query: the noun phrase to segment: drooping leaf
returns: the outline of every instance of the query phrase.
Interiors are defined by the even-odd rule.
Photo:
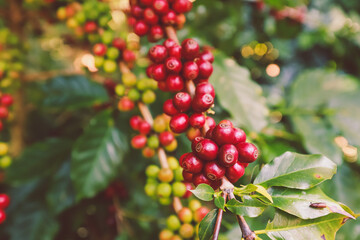
[[[264,201],[272,203],[272,199],[271,196],[264,187],[260,185],[248,184],[248,185],[240,187],[240,188],[235,187],[234,190],[234,194],[238,196],[248,195],[250,194],[254,194],[255,192],[262,196]]]
[[[44,99],[43,105],[45,106],[55,108],[53,107],[72,109],[76,109],[84,107],[90,107],[97,103],[102,103],[108,100],[108,96],[104,88],[100,84],[90,81],[83,76],[79,75],[75,75],[73,76],[59,76],[54,78],[49,81],[43,86],[43,90],[46,95]]]
[[[214,193],[215,193],[214,189],[210,186],[206,184],[199,184],[194,190],[190,190],[196,197],[204,201],[210,201],[214,199]]]
[[[14,161],[12,165],[8,168],[7,173],[7,180],[12,183],[17,185],[23,183],[36,179],[43,177],[52,175],[66,159],[70,156],[71,148],[73,142],[69,140],[65,139],[60,139],[52,138],[32,145],[26,148],[19,158]]]
[[[333,213],[337,213],[341,214],[350,218],[355,218],[352,214],[345,210],[343,208],[339,203],[325,195],[321,189],[317,187],[307,190],[303,190],[284,188],[271,188],[270,193],[274,201],[272,205],[273,206],[282,210],[288,213],[296,216],[303,219],[312,219],[324,216]],[[317,204],[318,202],[327,206],[324,208],[319,208],[311,207],[311,204]]]
[[[271,204],[273,201],[272,196],[270,195],[264,187],[260,185],[256,185],[256,188],[257,186],[256,192],[263,196],[266,200],[267,202],[268,200]]]
[[[244,127],[250,130],[258,132],[267,125],[268,121],[267,120],[268,110],[265,104],[265,99],[262,95],[262,89],[258,84],[251,80],[250,74],[248,70],[236,64],[234,60],[227,58],[220,54],[215,56],[214,72],[210,80],[216,90],[217,97],[219,102],[231,115],[235,119],[239,122],[240,126]]]
[[[77,200],[93,196],[100,191],[103,190],[116,175],[117,171],[123,160],[124,156],[127,151],[128,147],[127,141],[124,135],[117,129],[112,124],[109,111],[105,111],[93,118],[82,136],[77,141],[73,149],[71,167],[71,176],[76,192]]]
[[[253,183],[266,187],[275,186],[282,186],[290,188],[303,189],[308,189],[315,186],[328,179],[331,179],[336,172],[336,164],[327,158],[319,154],[309,155],[298,154],[298,153],[287,152],[276,158],[271,162],[263,167]]]
[[[54,176],[51,183],[48,191],[46,197],[47,202],[52,211],[56,214],[62,213],[61,212],[74,204],[75,204],[75,195],[74,191],[70,177],[70,162],[65,162],[59,170]]]
[[[234,199],[229,200],[226,204],[226,208],[233,213],[239,215],[253,218],[258,216],[265,210],[266,206],[266,205],[257,200],[252,198],[248,196],[243,196],[243,202],[240,202],[234,198]]]
[[[213,234],[214,229],[218,213],[218,209],[213,209],[206,215],[200,223],[199,227],[199,231],[198,235],[200,240],[206,240],[210,239]]]
[[[214,202],[215,206],[219,208],[224,210],[225,205],[225,201],[223,197],[222,196],[218,196],[214,198]]]
[[[339,228],[349,219],[342,215],[334,213],[326,216],[314,219],[308,220],[304,220],[288,214],[281,211],[277,211],[274,218],[272,222],[268,223],[266,229],[262,231],[255,231],[255,233],[266,233],[268,237],[274,240],[302,240],[306,239],[317,240],[335,240],[335,235]]]

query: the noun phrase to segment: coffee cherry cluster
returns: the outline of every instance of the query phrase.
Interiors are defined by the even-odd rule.
[[[7,119],[8,119],[9,115],[9,108],[13,103],[13,97],[9,94],[2,94],[2,96],[0,92],[0,132],[3,130],[4,126],[3,121]],[[1,148],[0,151],[1,153]]]
[[[4,210],[5,209],[9,206],[10,202],[10,199],[8,195],[4,194],[0,194],[0,224],[2,224],[6,219],[6,214]]]
[[[227,120],[223,120],[217,125],[208,130],[205,137],[196,137],[191,144],[192,152],[183,154],[180,159],[180,164],[183,168],[183,174],[185,181],[191,182],[196,186],[203,183],[211,186],[216,190],[221,184],[221,180],[225,175],[231,183],[237,182],[243,175],[248,164],[256,160],[258,156],[258,151],[255,145],[246,141],[246,134],[242,129],[234,128],[232,123]]]
[[[197,200],[191,200],[189,203],[189,207],[183,207],[179,212],[178,210],[177,215],[173,215],[169,216],[166,220],[166,229],[162,230],[159,235],[159,240],[165,240],[169,239],[174,240],[188,239],[194,237],[197,227],[193,227],[194,225],[199,224],[206,215],[210,210],[210,209],[206,207],[201,205],[201,203]]]
[[[186,20],[184,13],[190,11],[192,7],[192,2],[188,0],[138,0],[135,4],[134,1],[129,1],[132,3],[130,11],[130,16],[128,20],[129,24],[133,26],[135,33],[140,36],[144,36],[147,35],[149,42],[155,42],[163,38],[165,34],[165,26],[171,26],[178,29],[182,28]]]
[[[146,194],[151,197],[158,200],[161,204],[165,205],[169,205],[172,201],[172,197],[178,197],[187,198],[191,196],[191,192],[190,191],[192,188],[191,184],[182,182],[183,180],[181,167],[179,165],[178,160],[174,157],[171,156],[167,158],[168,165],[169,163],[169,168],[160,168],[156,165],[149,165],[146,169],[146,174],[148,178],[144,189]]]
[[[8,154],[9,148],[8,144],[4,142],[0,142],[0,168],[6,168],[11,165],[12,161],[12,159]]]
[[[121,111],[130,111],[135,107],[135,103],[139,101],[144,103],[149,104],[153,103],[156,99],[156,95],[153,91],[157,89],[157,83],[153,80],[148,78],[144,78],[137,80],[136,75],[130,72],[122,74],[122,84],[117,84],[114,89],[117,96],[121,97],[118,103],[118,109]]]
[[[156,151],[161,145],[166,151],[170,152],[174,151],[177,147],[177,141],[173,133],[168,130],[168,125],[169,119],[164,115],[160,115],[156,117],[152,126],[140,116],[136,115],[130,118],[130,125],[132,129],[139,132],[139,134],[133,137],[131,142],[132,147],[136,149],[142,149],[143,156],[149,158],[153,157],[155,155]]]

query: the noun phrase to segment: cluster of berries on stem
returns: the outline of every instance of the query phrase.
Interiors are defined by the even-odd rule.
[[[2,96],[0,92],[0,131],[2,131],[4,127],[4,125],[3,121],[7,119],[8,119],[9,115],[9,109],[10,107],[13,103],[13,97],[9,94],[2,94]]]
[[[6,214],[4,210],[8,207],[10,203],[10,199],[8,195],[4,194],[0,194],[0,224],[2,224],[6,219]]]

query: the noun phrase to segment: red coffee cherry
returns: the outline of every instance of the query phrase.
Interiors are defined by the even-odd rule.
[[[122,39],[122,38],[116,37],[118,38],[114,38],[114,40],[112,42],[113,47],[114,47],[121,51],[122,49],[123,51],[126,47],[126,43],[125,40]]]
[[[211,182],[210,186],[215,190],[217,190],[222,184],[222,179],[218,179],[220,180],[212,181]]]
[[[206,118],[206,123],[209,128],[214,128],[216,126],[216,122],[215,121],[212,117],[208,116]]]
[[[190,154],[191,152],[187,153],[186,153],[182,155],[179,159],[179,165],[182,166],[182,164],[183,160],[187,157],[186,156]]]
[[[229,120],[226,119],[222,120],[218,123],[221,124],[226,124],[231,126],[232,127],[233,127],[233,123]]]
[[[192,7],[192,2],[191,2],[188,0],[175,0],[172,6],[174,10],[178,13],[184,13],[190,11]]]
[[[210,180],[202,173],[197,173],[199,174],[194,174],[193,177],[192,181],[195,186],[198,186],[200,184],[204,184],[211,185],[211,180]]]
[[[239,155],[239,161],[242,162],[246,163],[250,163],[254,162],[257,158],[259,153],[257,148],[254,144],[246,142],[241,142],[236,145]]]
[[[207,161],[211,161],[215,160],[218,154],[218,151],[219,149],[216,143],[209,139],[204,139],[197,143],[197,144],[195,148],[195,152],[194,152],[197,156],[203,160]]]
[[[96,23],[92,21],[89,21],[85,23],[84,27],[84,31],[87,33],[94,33],[97,29],[97,25]]]
[[[152,6],[153,0],[141,0],[139,1],[140,5],[145,6]]]
[[[182,162],[182,163],[181,167],[186,171],[193,174],[202,172],[203,166],[203,162],[197,157],[192,153],[191,153],[187,155],[186,155]]]
[[[245,171],[245,167],[238,162],[237,161],[234,165],[226,169],[226,174],[225,174],[228,179],[231,183],[235,183],[236,182],[244,175]]]
[[[184,80],[178,75],[169,75],[166,79],[166,83],[167,87],[170,92],[178,92],[184,89]]]
[[[168,115],[171,116],[178,114],[179,112],[175,107],[173,103],[173,99],[169,99],[165,101],[163,105],[163,112]]]
[[[200,113],[195,113],[190,116],[189,121],[190,125],[195,128],[202,128],[204,126],[205,122],[206,119],[204,115]]]
[[[187,131],[186,135],[188,139],[188,140],[192,142],[195,138],[200,136],[202,135],[200,129],[196,128],[190,127]]]
[[[127,97],[124,97],[120,99],[118,103],[118,108],[119,110],[124,112],[129,111],[131,111],[135,106],[134,102],[132,101]]]
[[[158,85],[158,89],[159,89],[164,92],[165,92],[169,91],[167,87],[166,81],[161,81],[157,83]]]
[[[195,96],[192,102],[192,109],[196,112],[204,112],[208,110],[214,103],[214,98],[209,94],[205,94],[203,95],[195,95]]]
[[[234,128],[234,142],[233,144],[235,145],[241,142],[245,142],[246,140],[246,135],[244,131],[242,129],[238,128]]]
[[[165,62],[165,66],[168,72],[171,73],[180,73],[182,69],[182,65],[181,61],[177,58],[173,57],[168,57]]]
[[[175,139],[174,135],[170,132],[169,131],[165,131],[165,132],[160,133],[159,138],[159,142],[160,140],[161,145],[166,146],[170,145],[174,140]]]
[[[144,147],[145,147],[146,143],[147,143],[147,139],[146,136],[142,135],[137,135],[132,138],[131,143],[132,147],[136,149],[140,149]]]
[[[163,46],[164,46],[168,49],[169,49],[177,45],[179,45],[172,39],[166,39],[163,44]]]
[[[193,80],[197,78],[199,73],[199,69],[197,64],[196,63],[192,61],[187,61],[189,62],[185,62],[183,66],[182,73],[183,77],[187,80]]]
[[[175,133],[181,133],[186,131],[189,125],[189,119],[187,115],[188,114],[180,113],[179,114],[172,116],[171,120],[170,121],[170,129]]]
[[[140,35],[138,36],[143,36],[147,34],[149,30],[149,26],[144,22],[146,21],[140,20],[136,22],[134,26],[134,30],[135,34]]]
[[[168,12],[169,8],[169,6],[167,0],[154,0],[152,6],[156,13],[160,14],[161,15],[166,14]]]
[[[222,166],[227,167],[229,167],[235,164],[238,160],[238,152],[235,146],[231,144],[226,144],[222,146],[221,146],[219,150],[219,154],[218,156],[219,162]]]
[[[0,209],[0,224],[2,224],[6,219],[6,214],[4,210]]]
[[[196,152],[196,147],[198,143],[204,139],[204,137],[200,136],[198,137],[197,137],[192,141],[191,148],[194,153]]]
[[[161,20],[164,25],[174,25],[176,22],[176,18],[177,16],[175,12],[171,10],[166,13],[166,14],[162,16]]]
[[[10,203],[10,199],[8,195],[4,194],[0,194],[0,209],[4,209],[8,207]]]
[[[3,106],[0,106],[0,119],[4,119],[8,117],[9,113],[7,108]]]
[[[0,122],[0,131],[4,130],[3,129],[3,124],[1,120]]]
[[[226,168],[218,164],[214,161],[213,161],[205,164],[204,169],[204,173],[207,178],[213,181],[219,180],[225,175],[226,169]]]
[[[214,57],[212,53],[210,53],[212,52],[208,50],[204,50],[199,56],[200,59],[212,63],[214,62]]]
[[[176,109],[180,111],[181,112],[185,112],[189,110],[191,106],[191,99],[190,95],[186,92],[180,92],[176,94],[173,99],[173,103]]]
[[[140,6],[136,5],[132,5],[130,11],[131,11],[131,15],[136,18],[139,19],[143,17],[143,10]]]
[[[164,64],[157,64],[152,67],[152,71],[151,74],[153,79],[157,81],[165,81],[167,76],[166,72],[166,68],[165,68]]]
[[[164,38],[164,32],[161,26],[157,25],[154,25],[153,27],[152,25],[149,31],[148,40],[151,42],[155,42],[163,38]]]
[[[98,43],[94,45],[93,50],[94,54],[98,56],[104,56],[106,54],[107,48],[105,44],[101,43]]]
[[[163,62],[166,58],[168,54],[166,47],[165,47],[161,45],[155,45],[149,49],[149,53],[148,55],[150,59],[154,62],[159,63]]]
[[[199,48],[199,44],[193,39],[186,39],[181,43],[182,51],[182,55],[184,59],[188,60],[192,60],[198,56],[200,47]]]
[[[152,25],[154,25],[158,23],[159,22],[159,18],[157,14],[156,14],[152,8],[146,8],[144,11],[143,16],[144,14],[144,20],[147,24]]]
[[[192,182],[193,174],[185,171],[182,171],[182,175],[184,179],[185,182]]]
[[[192,194],[193,193],[189,190],[193,190],[192,184],[190,182],[186,182],[184,183],[185,185],[187,190],[186,193],[181,197],[186,199],[189,198]]]
[[[174,57],[178,59],[181,59],[181,47],[180,45],[176,45],[170,48],[169,49],[169,56]]]
[[[208,79],[211,75],[213,71],[213,67],[211,63],[207,61],[201,60],[199,60],[196,62],[199,68],[199,74],[198,76],[199,78]]]
[[[196,95],[198,95],[201,96],[199,95],[210,94],[214,99],[215,95],[215,91],[213,85],[209,83],[201,83],[196,86],[195,96]]]
[[[183,28],[184,23],[185,25],[186,19],[186,18],[184,14],[178,14],[176,17],[176,28],[179,29]]]
[[[155,64],[150,64],[146,69],[146,73],[147,77],[152,78],[154,77],[152,75],[153,67],[157,64],[153,63]]]
[[[212,133],[212,138],[218,145],[231,144],[234,142],[234,132],[233,128],[230,124],[226,123],[219,123],[214,129]]]
[[[140,116],[136,115],[132,117],[131,116],[129,123],[130,121],[130,125],[133,130],[138,130],[139,128],[140,121],[141,123],[143,120]]]
[[[210,127],[206,133],[205,137],[209,139],[212,139],[212,134],[215,127],[211,127],[211,129]]]
[[[139,124],[138,128],[139,132],[143,135],[145,135],[149,134],[151,130],[151,126],[148,122],[144,121],[141,121]]]
[[[126,49],[124,51],[123,49],[122,57],[125,62],[130,63],[135,61],[136,57],[135,53],[133,51]]]

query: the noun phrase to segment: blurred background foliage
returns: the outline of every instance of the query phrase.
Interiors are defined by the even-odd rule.
[[[338,172],[332,180],[325,183],[324,190],[331,197],[346,204],[356,212],[360,212],[360,160],[357,154],[360,143],[360,67],[360,2],[353,0],[348,1],[332,0],[313,1],[301,0],[267,0],[263,3],[250,0],[196,0],[192,11],[188,13],[185,28],[179,31],[180,39],[194,37],[203,44],[216,48],[215,72],[210,80],[214,85],[217,92],[216,119],[231,118],[243,129],[262,152],[260,160],[252,164],[241,183],[247,184],[262,165],[288,150],[302,153],[322,153],[338,164]],[[99,83],[88,81],[92,75],[64,77],[60,75],[45,81],[37,81],[26,83],[27,100],[31,106],[28,117],[26,137],[27,149],[6,171],[6,182],[1,185],[1,190],[9,191],[13,202],[9,209],[7,222],[0,227],[0,238],[13,240],[24,239],[113,239],[116,234],[114,219],[108,209],[112,204],[105,189],[110,184],[118,191],[124,218],[123,234],[116,239],[154,239],[172,209],[159,205],[144,194],[143,189],[145,182],[144,169],[152,160],[143,160],[140,153],[127,146],[132,134],[128,127],[129,114],[104,112],[94,124],[97,112],[93,105],[108,101],[108,95]],[[71,44],[70,32],[63,24],[54,22],[55,10],[49,11],[40,0],[23,2],[28,11],[43,9],[52,21],[39,18],[39,32],[31,30],[24,44],[25,72],[30,74],[42,71],[72,69],[76,66],[76,59],[84,53],[85,46]],[[90,179],[96,190],[76,189],[87,173],[73,168],[74,151],[81,149],[89,154],[103,154],[96,147],[101,142],[112,144],[119,140],[120,144],[116,151],[119,157],[111,166],[112,172],[102,180]],[[358,221],[351,221],[340,229],[336,239],[360,239],[360,226]],[[226,215],[222,239],[238,239],[238,229],[233,218]],[[248,220],[253,229],[265,228],[267,217],[274,214],[270,211],[263,216]],[[169,95],[164,93],[158,93],[158,101],[151,108],[154,113],[161,113],[161,104]],[[180,139],[176,155],[180,155],[190,148],[187,139]],[[144,55],[150,45],[145,43],[140,52]],[[6,9],[6,1],[0,1],[1,11]],[[87,164],[99,164],[92,160],[82,159]],[[144,69],[140,65],[136,70],[141,75]],[[71,181],[73,173],[78,176],[76,181]]]

